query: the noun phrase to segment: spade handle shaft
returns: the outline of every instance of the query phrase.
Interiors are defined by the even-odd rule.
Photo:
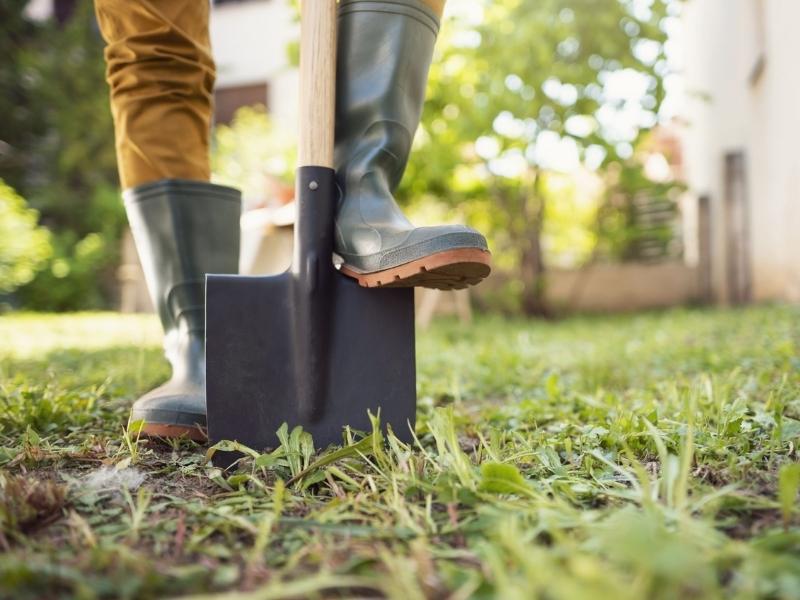
[[[333,168],[335,96],[336,46],[336,0],[303,0],[301,4],[300,88],[298,166],[317,166]]]

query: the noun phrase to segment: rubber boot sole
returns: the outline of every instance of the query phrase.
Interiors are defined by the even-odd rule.
[[[141,430],[140,435],[144,437],[149,437],[171,439],[180,439],[178,438],[189,439],[198,442],[207,442],[207,436],[206,432],[198,426],[172,425],[167,424],[145,423]]]
[[[389,269],[367,273],[362,272],[344,263],[340,269],[342,273],[357,280],[362,287],[421,287],[448,290],[463,289],[478,283],[488,276],[491,270],[491,254],[487,251],[471,248],[463,248],[436,253]]]

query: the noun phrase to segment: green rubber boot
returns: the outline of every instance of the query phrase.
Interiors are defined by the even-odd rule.
[[[144,420],[143,435],[164,437],[185,437],[201,441],[205,439],[206,417],[205,388],[205,274],[210,273],[238,273],[241,200],[240,193],[234,189],[204,182],[170,179],[142,185],[125,191],[123,195],[128,218],[152,300],[158,312],[165,334],[164,346],[166,356],[172,367],[172,376],[167,382],[139,398],[131,408],[130,422]]]
[[[341,0],[339,6],[335,154],[338,183],[343,193],[336,219],[335,251],[343,260],[341,271],[369,287],[402,287],[419,286],[446,289],[463,288],[481,281],[490,271],[490,257],[485,238],[475,230],[459,225],[416,227],[403,215],[393,197],[405,169],[414,135],[420,121],[430,63],[439,26],[438,17],[420,0]]]

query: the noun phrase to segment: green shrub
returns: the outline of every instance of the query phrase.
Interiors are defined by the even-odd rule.
[[[0,179],[0,294],[10,292],[32,280],[38,270],[42,268],[52,253],[49,230],[38,226],[38,213],[28,207],[24,199]]]
[[[98,30],[91,2],[76,2],[72,10],[55,18],[33,22],[25,14],[26,1],[15,0],[0,7],[0,21],[8,38],[0,41],[0,89],[3,97],[0,101],[0,177],[15,188],[38,213],[41,224],[49,230],[53,249],[34,272],[27,270],[21,285],[15,283],[14,304],[26,309],[75,310],[112,306],[115,299],[114,278],[119,242],[125,219],[119,196],[112,121],[109,109],[103,52],[104,44]],[[1,234],[4,243],[9,237],[16,242],[27,236],[10,236]]]
[[[32,281],[18,290],[15,294],[21,306],[28,310],[51,311],[65,311],[103,309],[113,305],[116,292],[116,277],[120,253],[119,242],[124,216],[118,191],[113,186],[100,186],[88,197],[84,199],[86,206],[83,217],[85,230],[69,228],[52,230],[53,253],[45,267],[40,270]]]
[[[46,268],[39,272],[33,281],[17,292],[21,303],[27,310],[54,311],[85,310],[107,308],[112,291],[118,255],[118,242],[115,236],[95,232],[80,238],[73,232],[69,231],[53,236],[53,255]]]

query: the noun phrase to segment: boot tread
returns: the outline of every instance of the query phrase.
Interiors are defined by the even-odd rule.
[[[342,273],[357,280],[362,287],[421,287],[445,290],[463,289],[481,282],[491,271],[491,255],[489,251],[472,248],[462,248],[437,253],[388,269],[369,273],[360,271],[344,262],[341,268]]]

